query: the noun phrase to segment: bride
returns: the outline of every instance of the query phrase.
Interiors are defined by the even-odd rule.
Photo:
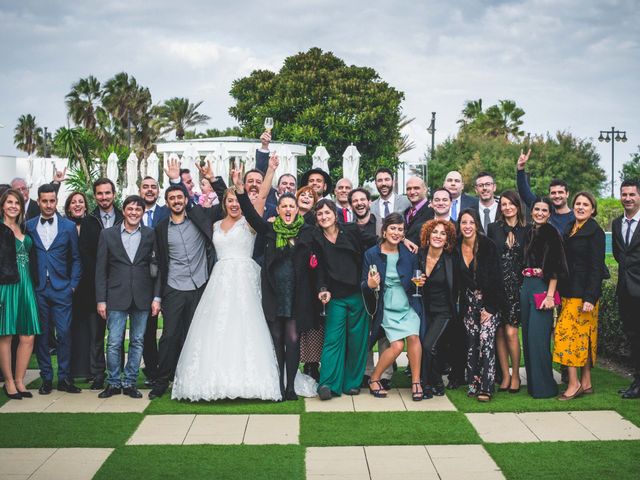
[[[278,365],[274,348],[262,308],[260,294],[260,267],[251,259],[256,235],[242,215],[233,186],[224,193],[223,202],[224,219],[215,223],[213,231],[213,238],[217,259],[209,281],[196,310],[179,359],[173,384],[172,398],[192,401],[243,398],[281,401]],[[264,199],[261,191],[256,203],[256,210],[263,211]],[[234,178],[240,176],[242,172],[233,170]],[[270,185],[272,180],[265,178],[264,183]]]

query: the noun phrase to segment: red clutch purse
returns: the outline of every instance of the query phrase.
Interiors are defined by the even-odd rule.
[[[536,308],[536,309],[540,310],[541,306],[547,295],[547,294],[546,290],[545,292],[536,294],[533,295]],[[560,306],[561,304],[561,299],[558,291],[555,291],[554,294],[553,298],[554,306]]]

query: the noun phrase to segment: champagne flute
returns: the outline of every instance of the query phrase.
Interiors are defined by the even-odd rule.
[[[419,284],[421,280],[422,274],[422,270],[418,269],[414,271],[414,274],[411,280],[416,286],[416,292],[411,296],[415,297],[419,297],[423,296],[419,293],[418,287],[419,289]]]
[[[322,306],[322,311],[320,314],[321,317],[326,317],[326,303],[322,301],[321,300]],[[321,293],[327,292],[327,288],[323,287],[319,289]],[[323,299],[327,296],[323,295],[322,297]]]
[[[274,119],[271,117],[266,117],[264,121],[264,127],[269,133],[273,129],[274,123]]]

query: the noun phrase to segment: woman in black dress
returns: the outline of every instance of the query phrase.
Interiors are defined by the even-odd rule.
[[[512,190],[507,190],[501,194],[499,207],[495,222],[488,225],[487,236],[494,241],[500,259],[504,300],[501,309],[501,322],[496,334],[496,347],[498,359],[502,373],[502,381],[498,391],[519,392],[520,388],[519,368],[520,364],[520,350],[519,329],[521,321],[520,304],[520,290],[523,280],[522,270],[525,241],[530,227],[526,225],[522,204],[518,193]],[[512,367],[512,375],[509,371],[509,359]]]

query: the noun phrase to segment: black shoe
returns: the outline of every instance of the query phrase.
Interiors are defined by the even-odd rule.
[[[121,387],[111,386],[113,385],[107,385],[107,386],[103,391],[98,394],[98,398],[109,398],[115,395],[118,395],[122,393],[122,391]]]
[[[63,380],[58,382],[58,387],[56,388],[60,391],[64,391],[68,393],[73,393],[73,394],[82,392],[81,391],[81,389],[73,384],[71,381],[67,380]]]
[[[298,397],[295,391],[289,390],[287,391],[285,391],[283,398],[288,401],[294,401],[298,400]]]
[[[91,384],[90,389],[91,390],[100,390],[104,389],[104,378],[96,377]]]
[[[146,380],[145,378],[144,384],[145,386],[152,387],[155,385],[156,380],[151,378],[147,378]]]
[[[636,383],[636,385],[629,388],[628,390],[623,393],[621,398],[626,399],[639,399],[640,397],[640,385]]]
[[[445,392],[445,388],[444,384],[438,384],[433,387],[433,395],[438,396],[444,396]]]
[[[424,386],[423,389],[423,399],[432,399],[434,395],[433,392],[433,388],[430,386]]]
[[[446,388],[450,390],[454,390],[460,387],[461,383],[459,381],[455,380],[449,380],[449,381]]]
[[[43,380],[41,385],[38,390],[39,394],[42,395],[47,395],[51,393],[53,388],[52,385],[52,381],[48,380]]]
[[[14,394],[12,394],[8,393],[7,388],[5,383],[3,386],[4,393],[9,399],[16,400],[22,400],[22,395],[16,389],[16,393]]]
[[[368,375],[364,375],[361,384],[361,388],[367,388],[369,384],[370,376]]]
[[[23,398],[33,398],[33,396],[32,392],[28,391],[29,390],[21,391],[18,390],[18,392],[21,396]]]
[[[323,385],[318,388],[318,393],[320,400],[327,400],[331,399],[332,395],[332,393],[330,387],[326,385]]]
[[[381,378],[380,383],[385,390],[389,390],[393,388],[390,379],[382,379]]]
[[[136,387],[133,386],[129,387],[124,387],[122,390],[123,395],[126,395],[132,398],[137,399],[142,398],[143,396],[141,392],[136,388]]]
[[[352,388],[345,392],[346,395],[350,395],[352,396],[361,394],[360,393],[360,388]]]
[[[151,390],[148,395],[149,399],[154,399],[162,397],[162,396],[166,391],[168,387],[167,385],[164,385],[156,383]]]

